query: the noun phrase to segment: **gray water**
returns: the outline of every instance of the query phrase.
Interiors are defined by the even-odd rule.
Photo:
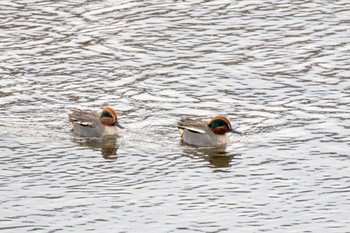
[[[350,38],[350,4],[349,0],[249,1],[160,0],[146,1],[125,1],[113,0],[97,1],[1,0],[0,6],[0,232],[271,232],[350,232]],[[207,119],[219,114],[227,116],[235,129],[245,132],[242,136],[231,136],[233,141],[224,151],[213,148],[195,148],[181,143],[176,127],[177,120],[184,115]],[[68,131],[67,112],[76,107],[99,111],[105,103],[117,108],[119,121],[127,130],[117,138],[95,139],[79,138]]]

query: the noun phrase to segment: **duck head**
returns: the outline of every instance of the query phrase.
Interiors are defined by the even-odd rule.
[[[117,126],[117,127],[122,129],[125,128],[121,126],[118,121],[117,116],[117,112],[111,107],[107,106],[103,108],[100,118],[100,122],[104,125],[109,126]]]
[[[208,125],[214,133],[219,135],[223,135],[229,132],[238,134],[242,134],[242,133],[233,129],[232,128],[230,123],[228,119],[222,116],[216,116],[211,119]]]

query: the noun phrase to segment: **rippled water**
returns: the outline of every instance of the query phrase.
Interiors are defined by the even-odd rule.
[[[350,2],[345,0],[275,1],[121,1],[117,0],[87,1],[12,0],[0,2],[0,206],[0,231],[9,232],[214,232],[347,232],[350,225],[350,171],[349,167],[350,131]],[[218,114],[228,115],[235,129],[245,132],[244,136],[234,137],[233,143],[224,150],[195,148],[181,144],[175,125],[182,114],[208,118]],[[68,129],[67,114],[75,106],[98,111],[107,102],[119,111],[120,121],[128,130],[118,138],[96,139],[80,138],[71,134]]]

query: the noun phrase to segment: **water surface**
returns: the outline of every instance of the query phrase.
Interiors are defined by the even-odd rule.
[[[349,1],[312,0],[308,1],[155,1],[83,1],[15,0],[0,2],[0,205],[0,232],[107,232],[271,232],[349,232],[350,200],[349,152],[350,146],[350,86]],[[243,136],[232,136],[232,143],[225,150],[194,148],[181,143],[175,125],[180,116],[189,115],[206,119],[219,114],[227,116],[235,129],[245,132]],[[120,122],[128,130],[118,138],[100,139],[89,139],[76,137],[68,129],[67,114],[74,106],[98,111],[106,102],[118,110]]]

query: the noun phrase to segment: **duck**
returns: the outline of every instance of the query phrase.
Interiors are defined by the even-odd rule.
[[[100,137],[117,135],[123,128],[118,122],[117,113],[115,109],[109,106],[104,106],[100,114],[96,112],[90,110],[74,109],[68,115],[71,130],[78,136],[87,137]]]
[[[232,129],[231,123],[226,117],[222,116],[215,116],[209,120],[197,119],[187,117],[183,117],[177,122],[177,127],[179,131],[181,139],[184,143],[200,147],[208,147],[225,146],[230,143],[230,139],[227,133],[243,134],[236,130]]]

